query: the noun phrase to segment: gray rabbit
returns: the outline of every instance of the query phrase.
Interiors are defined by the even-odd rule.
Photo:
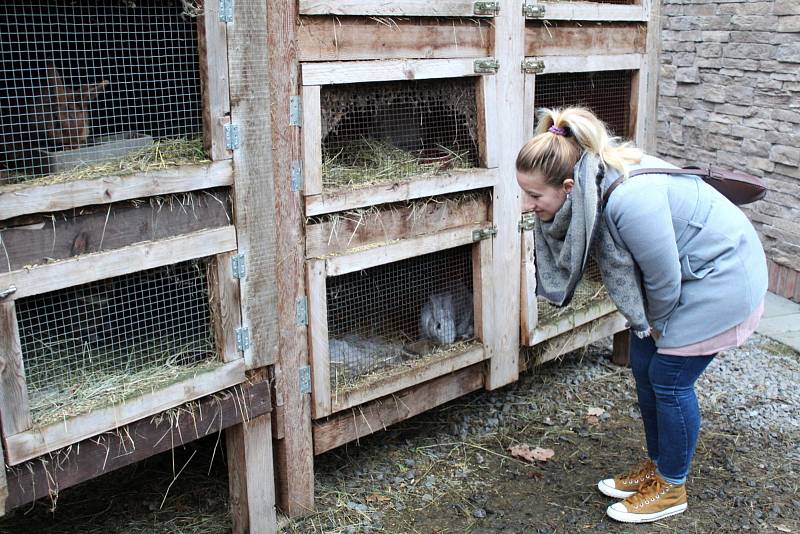
[[[430,295],[428,299],[423,305],[420,317],[420,333],[422,337],[444,345],[453,343],[457,340],[468,339],[474,335],[474,322],[472,296],[468,289],[461,284],[454,290]]]
[[[349,334],[340,339],[330,338],[329,343],[329,356],[331,365],[347,377],[355,377],[381,368],[402,359],[403,354],[400,346],[385,341],[379,338],[366,338],[353,334]]]

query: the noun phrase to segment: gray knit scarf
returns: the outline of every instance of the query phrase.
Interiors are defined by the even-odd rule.
[[[604,175],[604,168],[598,156],[585,151],[574,167],[574,187],[552,221],[544,222],[537,219],[535,226],[535,254],[538,295],[558,306],[566,306],[572,298],[575,289],[582,276],[590,253],[596,259],[604,283],[612,300],[637,336],[644,337],[649,334],[649,325],[646,316],[640,273],[629,251],[613,239],[601,210],[601,185]]]

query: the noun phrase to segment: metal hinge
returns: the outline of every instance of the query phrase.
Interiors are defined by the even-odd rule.
[[[297,299],[296,304],[296,324],[301,325],[308,325],[308,304],[307,297],[304,296]]]
[[[303,394],[310,394],[312,390],[311,389],[311,370],[310,366],[303,366],[298,369],[299,381],[300,392]]]
[[[472,236],[473,242],[477,242],[487,238],[495,236],[497,234],[497,230],[496,226],[492,225],[492,226],[480,229],[475,230],[472,232]]]
[[[545,17],[546,7],[542,4],[529,4],[525,3],[523,6],[523,15],[527,18],[535,18],[539,19]]]
[[[219,0],[219,6],[220,20],[224,22],[229,23],[233,21],[233,4],[234,0]]]
[[[302,111],[301,98],[298,94],[290,97],[289,124],[291,126],[301,126],[302,120]]]
[[[291,192],[298,192],[303,189],[304,185],[304,177],[302,171],[302,162],[298,160],[293,160],[291,164]]]
[[[17,289],[14,285],[10,285],[4,290],[0,291],[0,300],[4,299],[17,291]]]
[[[476,59],[474,62],[474,72],[477,74],[494,74],[498,71],[500,64],[498,60],[493,58],[485,58],[481,59]]]
[[[243,352],[250,347],[251,340],[250,339],[250,332],[248,327],[238,327],[235,332],[236,334],[236,344],[239,351]]]
[[[519,227],[520,231],[529,231],[534,228],[535,220],[535,216],[531,215],[523,215],[519,223]]]
[[[500,10],[500,2],[480,1],[474,3],[474,15],[495,16],[499,14]]]
[[[239,253],[231,257],[232,274],[235,279],[243,279],[246,277],[246,273],[245,254]]]
[[[234,123],[224,125],[224,131],[226,148],[229,150],[234,150],[240,148],[240,130],[239,125]]]
[[[522,61],[522,69],[523,73],[530,74],[538,74],[544,71],[545,67],[544,61],[540,59],[531,59],[527,58]]]

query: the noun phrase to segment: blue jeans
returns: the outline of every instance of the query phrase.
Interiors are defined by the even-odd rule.
[[[637,394],[645,431],[648,455],[656,464],[660,475],[668,482],[682,485],[686,480],[695,450],[700,427],[699,407],[694,388],[695,382],[715,356],[674,356],[659,354],[652,338],[640,339],[633,334],[631,338],[630,363],[636,383]]]

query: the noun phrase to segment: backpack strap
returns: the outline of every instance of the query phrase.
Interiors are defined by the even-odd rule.
[[[709,169],[704,169],[693,167],[685,168],[644,168],[633,170],[628,174],[628,178],[645,174],[693,175],[704,177],[709,177],[711,173]],[[603,195],[602,200],[602,208],[604,209],[612,192],[627,178],[623,175],[612,182]]]

